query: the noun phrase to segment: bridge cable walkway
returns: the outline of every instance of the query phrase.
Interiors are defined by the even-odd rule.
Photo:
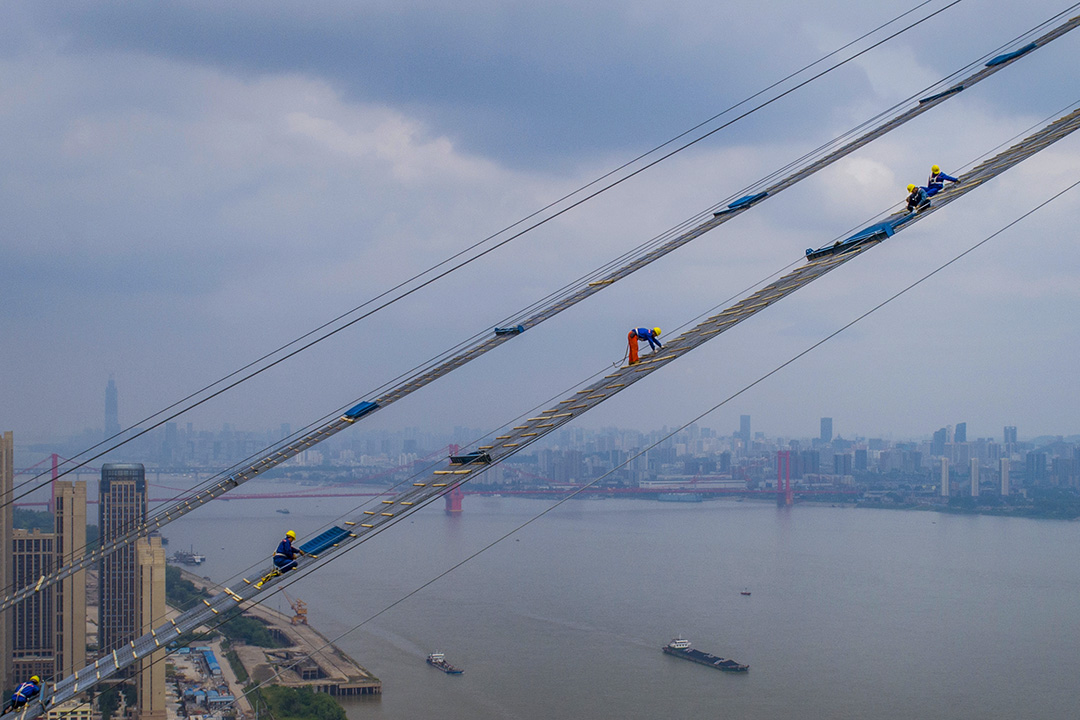
[[[493,334],[434,366],[417,372],[372,401],[360,402],[309,433],[274,449],[270,453],[156,513],[124,534],[104,540],[101,546],[45,576],[35,583],[5,596],[0,605],[2,611],[62,579],[91,566],[104,556],[154,531],[234,489],[248,480],[272,469],[352,425],[364,417],[416,391],[556,315],[748,210],[760,202],[775,195],[951,98],[1080,25],[1080,15],[1067,20],[1016,50],[994,57],[978,70],[932,95],[914,101],[914,105],[839,148],[768,186],[760,192],[740,198],[705,221],[560,298],[509,327],[497,328]]]
[[[673,339],[661,349],[634,365],[626,365],[497,437],[494,444],[479,446],[476,451],[451,458],[443,468],[434,470],[427,481],[413,483],[413,487],[390,500],[383,500],[380,510],[366,510],[356,519],[331,528],[300,546],[308,556],[302,568],[309,571],[331,560],[349,546],[384,527],[397,522],[428,503],[574,419],[657,370],[875,246],[887,238],[963,196],[1032,155],[1080,128],[1080,110],[1076,110],[986,161],[961,177],[961,181],[934,196],[932,206],[918,213],[897,213],[840,243],[809,252],[807,263]],[[187,633],[248,601],[254,601],[289,575],[272,576],[256,588],[256,580],[244,579],[245,586],[238,592],[229,588],[157,628],[106,655],[56,684],[48,698],[50,704],[65,702]],[[34,700],[14,720],[32,720],[43,712],[42,702]]]

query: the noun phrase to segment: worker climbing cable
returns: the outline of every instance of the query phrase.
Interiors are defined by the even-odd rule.
[[[939,165],[934,164],[931,169],[931,173],[926,186],[926,193],[928,197],[932,196],[943,189],[945,180],[954,183],[960,183],[959,179],[943,173]]]
[[[647,328],[640,328],[632,329],[628,335],[629,363],[631,365],[636,364],[639,359],[639,348],[638,344],[639,340],[647,340],[654,353],[663,347],[658,338],[661,333],[661,328],[655,327],[651,329]]]
[[[28,681],[21,683],[13,693],[9,701],[4,707],[4,713],[21,708],[31,699],[37,696],[41,690],[41,680],[37,675],[33,675]]]
[[[304,556],[304,552],[292,544],[296,537],[294,530],[288,530],[273,555],[274,570],[256,582],[255,588],[261,588],[264,583],[270,579],[281,575],[296,568],[298,564],[295,558],[299,555]]]

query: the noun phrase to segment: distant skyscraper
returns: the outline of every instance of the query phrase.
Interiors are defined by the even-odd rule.
[[[119,423],[118,408],[118,398],[117,389],[113,378],[110,377],[106,388],[105,401],[105,437],[111,437],[119,433],[121,428]]]
[[[820,419],[820,439],[822,443],[830,443],[833,438],[833,421],[831,417],[824,417]]]
[[[1047,454],[1040,452],[1028,452],[1025,457],[1025,461],[1026,481],[1028,485],[1040,485],[1044,484],[1047,478],[1046,465],[1047,467]]]
[[[751,446],[751,415],[740,415],[740,437],[742,438],[745,450],[749,450]]]
[[[1004,426],[1004,443],[1007,445],[1015,445],[1017,442],[1017,428],[1014,426]]]
[[[941,497],[950,497],[949,469],[949,462],[947,458],[942,457],[940,460],[940,471],[941,493]]]
[[[943,456],[945,453],[945,448],[947,440],[948,432],[947,428],[942,428],[934,432],[931,447],[931,454],[935,456]]]
[[[1010,462],[1009,458],[1002,458],[1000,461],[1001,483],[1001,496],[1007,496],[1010,494]]]
[[[130,544],[102,557],[99,576],[99,649],[104,652],[110,651],[135,637],[141,629],[136,623],[137,603],[137,567],[135,546]],[[99,497],[99,525],[101,538],[111,538],[127,533],[146,519],[146,490],[144,466],[140,464],[106,464],[102,466]]]
[[[979,497],[979,460],[973,457],[970,461],[970,489],[972,497]]]
[[[955,428],[954,437],[954,442],[959,443],[963,443],[967,442],[966,435],[966,422],[956,424]]]

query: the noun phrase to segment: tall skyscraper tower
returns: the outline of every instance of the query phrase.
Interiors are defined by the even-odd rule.
[[[136,619],[138,594],[137,587],[138,576],[135,544],[128,544],[102,558],[99,576],[99,649],[103,652],[110,651],[140,634]],[[146,516],[146,490],[144,466],[140,464],[106,464],[102,466],[99,496],[99,526],[102,539],[122,535],[144,521]]]
[[[1001,482],[1001,496],[1007,496],[1010,494],[1010,462],[1009,458],[1001,458],[1000,462]]]
[[[980,492],[979,483],[980,482],[979,475],[979,462],[977,458],[972,458],[970,461],[970,492],[972,497],[978,497]]]
[[[940,461],[941,496],[946,498],[950,496],[949,469],[949,462],[948,458],[942,457]]]
[[[11,587],[13,579],[11,558],[12,544],[13,514],[14,458],[13,433],[8,431],[0,435],[0,587]],[[13,686],[12,664],[11,666],[13,629],[11,610],[0,611],[0,680],[6,689]]]
[[[1004,443],[1007,445],[1015,445],[1017,442],[1017,430],[1016,426],[1004,426]]]
[[[822,443],[830,443],[833,438],[833,419],[830,417],[823,417],[820,421],[820,439]]]
[[[967,442],[966,435],[966,422],[958,423],[955,427],[954,436],[954,443],[963,443]]]
[[[113,378],[110,377],[106,388],[105,401],[105,422],[104,429],[105,437],[111,437],[119,433],[121,428],[119,423],[118,410],[118,398],[117,389]]]

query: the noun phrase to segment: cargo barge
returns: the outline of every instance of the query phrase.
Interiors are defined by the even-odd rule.
[[[427,656],[427,663],[439,669],[448,674],[459,674],[463,673],[463,670],[456,667],[445,661],[443,652],[436,652]]]
[[[691,648],[689,641],[680,637],[673,640],[661,649],[664,653],[727,672],[747,672],[750,667],[730,659],[726,659]]]

